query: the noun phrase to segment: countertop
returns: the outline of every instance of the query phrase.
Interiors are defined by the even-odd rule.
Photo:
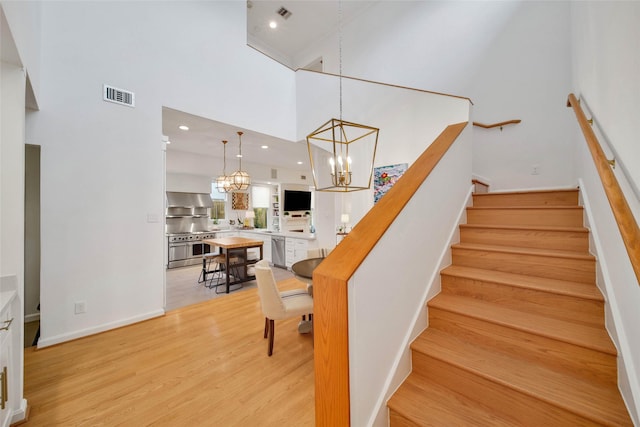
[[[267,231],[259,229],[236,229],[230,228],[228,229],[215,229],[211,230],[212,232],[221,233],[239,232],[246,233],[250,233],[258,235],[271,236],[275,236],[295,238],[309,240],[315,240],[316,238],[315,233],[289,232],[277,232]]]

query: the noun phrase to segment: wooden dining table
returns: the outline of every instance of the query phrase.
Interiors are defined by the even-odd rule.
[[[213,247],[219,248],[220,253],[225,256],[225,266],[226,272],[225,276],[226,293],[230,293],[230,286],[236,284],[241,283],[255,279],[255,274],[249,275],[247,271],[247,267],[256,263],[263,258],[263,241],[249,238],[239,237],[221,237],[223,238],[204,239],[203,243],[208,244]],[[238,257],[241,261],[234,263],[233,268],[240,272],[239,277],[234,276],[234,281],[230,280],[231,265],[230,264],[230,254]],[[259,258],[255,260],[249,260],[247,254],[247,250],[251,248],[260,248]]]

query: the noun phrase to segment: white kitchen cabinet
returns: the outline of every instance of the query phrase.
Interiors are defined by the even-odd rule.
[[[256,231],[244,232],[239,232],[239,237],[250,238],[248,239],[263,241],[263,259],[264,259],[271,263],[272,262],[271,247],[271,236]],[[258,251],[260,249],[249,249],[254,250]]]
[[[263,236],[262,239],[264,243],[263,248],[263,259],[267,260],[270,264],[272,261],[272,254],[271,241],[271,237],[269,236]]]
[[[307,239],[300,239],[291,237],[287,237],[285,241],[286,255],[285,259],[287,268],[289,268],[296,262],[307,258],[307,252],[309,243]]]
[[[13,334],[16,326],[12,324],[14,319],[12,305],[10,303],[5,305],[0,316],[0,347],[0,374],[1,378],[0,385],[0,427],[7,427],[11,424],[12,418],[12,411],[14,404],[11,398],[11,391],[15,386],[14,382],[17,377],[12,361]]]

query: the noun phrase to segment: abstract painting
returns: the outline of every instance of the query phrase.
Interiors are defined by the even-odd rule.
[[[384,166],[374,168],[374,203],[377,203],[384,194],[386,194],[397,181],[404,173],[408,167],[407,163]]]

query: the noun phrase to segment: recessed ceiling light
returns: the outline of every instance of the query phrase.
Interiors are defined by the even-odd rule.
[[[304,163],[302,161],[298,161],[297,163],[298,165],[302,165]]]
[[[269,22],[269,26],[272,30],[273,29],[277,28],[277,23],[275,21],[271,21]]]
[[[267,149],[270,147],[267,145],[262,145],[261,148],[263,149]]]
[[[166,144],[170,144],[171,142],[168,138],[166,141]]]
[[[237,159],[238,158],[242,158],[242,155],[240,154],[236,154]]]
[[[189,127],[185,125],[181,125],[180,124],[179,129],[186,131],[189,130]]]

